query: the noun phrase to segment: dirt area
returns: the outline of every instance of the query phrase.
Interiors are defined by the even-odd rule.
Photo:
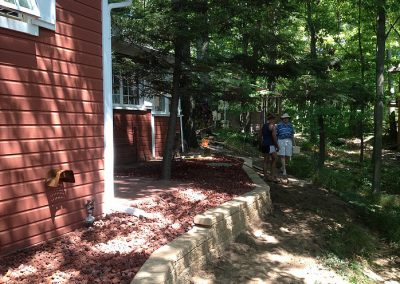
[[[90,228],[82,228],[59,238],[25,250],[1,258],[0,265],[0,283],[55,283],[129,283],[134,276],[153,251],[192,228],[194,216],[253,189],[253,184],[242,169],[242,160],[221,156],[217,156],[210,159],[198,159],[178,161],[173,164],[173,182],[161,184],[170,186],[156,189],[156,185],[161,182],[156,179],[161,171],[161,163],[146,163],[137,167],[116,171],[117,179],[127,181],[118,185],[116,195],[121,199],[131,199],[131,205],[138,213],[139,217],[124,213],[114,213],[95,221],[94,226]],[[148,187],[146,190],[131,190],[136,186]],[[152,177],[155,183],[149,182]],[[144,182],[140,183],[142,177]]]
[[[161,191],[155,187],[160,169],[160,163],[147,163],[139,167],[122,169],[116,172],[117,178],[126,181],[118,185],[117,196],[121,199],[130,199],[135,207],[146,213],[141,218],[128,214],[116,213],[96,221],[94,227],[89,229],[83,228],[41,245],[1,258],[0,265],[0,283],[129,283],[134,276],[153,251],[190,229],[195,215],[253,189],[251,182],[241,168],[242,162],[236,159],[218,155],[212,159],[198,159],[176,162],[173,166],[173,182]],[[227,249],[226,253],[206,269],[193,276],[193,283],[347,283],[342,277],[322,265],[319,258],[323,253],[326,242],[325,234],[328,230],[339,227],[348,222],[358,222],[356,214],[347,204],[328,192],[292,178],[289,184],[271,184],[271,196],[273,203],[273,213],[264,217],[239,236],[236,241]],[[376,265],[365,272],[377,283],[400,283],[400,267],[382,251],[382,257],[377,257]],[[130,182],[139,184],[141,178],[146,183],[142,191],[131,192]]]
[[[205,270],[193,274],[192,283],[196,284],[219,283],[348,283],[346,279],[323,265],[320,258],[324,253],[326,245],[326,233],[330,230],[340,227],[349,222],[359,222],[356,213],[344,202],[327,191],[298,180],[291,178],[288,184],[271,184],[271,197],[273,204],[273,213],[256,222],[246,231],[239,235],[235,242],[231,244],[223,255],[207,266]],[[400,283],[400,266],[392,262],[389,256],[381,255],[373,268],[367,269],[363,272],[369,275],[372,283]]]

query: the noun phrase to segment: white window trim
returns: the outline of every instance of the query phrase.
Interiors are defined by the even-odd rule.
[[[121,103],[123,100],[123,78],[121,77],[119,77],[119,95],[118,93],[120,103],[113,103],[113,109],[135,110],[146,111],[147,109],[152,107],[152,104],[148,105],[144,98],[145,97],[143,97],[139,95],[139,104],[135,105],[131,104],[125,104]],[[112,96],[116,95],[118,95],[113,93]]]
[[[160,111],[156,110],[155,102],[155,98],[156,96],[153,97],[153,100],[152,105],[153,103],[152,114],[155,116],[169,116],[170,114],[169,105],[170,95],[163,94],[162,97],[164,98],[165,102],[165,109],[162,111]]]
[[[0,0],[0,7],[16,11],[16,12],[20,12],[37,17],[40,17],[40,11],[35,0],[27,0],[31,6],[32,8],[33,9],[28,9],[24,7],[20,6],[19,1],[17,0],[15,5],[11,3],[4,1],[6,0]]]
[[[41,27],[55,31],[56,27],[56,15],[55,10],[56,0],[37,0],[30,3],[35,2],[35,6],[38,12],[33,13],[27,12],[25,8],[17,9],[15,5],[0,0],[0,7],[15,11],[22,16],[19,18],[15,18],[4,15],[0,13],[0,27],[36,36],[40,35],[39,34],[39,27]]]
[[[33,19],[32,22],[34,24],[47,29],[55,31],[56,29],[56,0],[36,0],[36,1],[41,13],[41,17],[38,19]]]
[[[0,27],[13,30],[24,33],[30,34],[36,36],[40,35],[39,34],[39,27],[36,25],[32,25],[29,20],[26,22],[16,19],[15,19],[0,15]]]

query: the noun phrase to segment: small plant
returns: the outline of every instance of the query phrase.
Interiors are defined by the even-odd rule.
[[[233,130],[224,129],[214,132],[217,136],[218,141],[222,142],[229,149],[231,149],[241,155],[257,156],[261,155],[258,149],[257,137],[255,134],[243,133]]]
[[[343,259],[354,259],[358,256],[368,258],[372,256],[376,250],[377,245],[377,241],[369,231],[359,225],[355,224],[346,224],[345,226],[335,231],[331,232],[328,238],[328,250]]]
[[[321,258],[324,265],[334,270],[339,274],[347,278],[350,283],[361,284],[371,284],[376,282],[371,280],[366,276],[364,275],[363,271],[363,267],[361,263],[357,261],[342,259],[332,253],[328,253]]]
[[[294,174],[296,177],[301,178],[310,178],[312,175],[315,169],[314,165],[312,161],[308,156],[304,155],[295,155],[297,156],[293,156],[287,168],[288,172]]]
[[[345,224],[344,226],[333,231],[327,236],[327,242],[326,253],[322,260],[325,265],[333,269],[348,279],[350,283],[375,283],[371,280],[363,273],[364,268],[368,266],[366,259],[371,259],[375,253],[378,247],[378,242],[372,234],[366,229],[356,224]]]

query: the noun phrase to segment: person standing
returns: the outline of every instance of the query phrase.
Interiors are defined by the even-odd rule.
[[[279,150],[278,154],[280,157],[282,165],[281,169],[284,176],[288,175],[287,174],[286,169],[286,165],[289,159],[292,155],[293,142],[294,138],[294,129],[292,125],[289,121],[290,117],[287,113],[284,113],[281,117],[281,121],[277,126],[277,133]]]
[[[261,150],[264,156],[263,165],[263,170],[265,179],[272,181],[277,182],[276,172],[276,168],[277,152],[279,149],[277,139],[275,123],[275,117],[273,114],[269,114],[267,118],[267,122],[263,126],[261,130],[261,139],[262,137]],[[270,168],[271,177],[268,176],[268,168]]]

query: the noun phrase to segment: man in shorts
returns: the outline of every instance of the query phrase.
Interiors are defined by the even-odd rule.
[[[277,152],[279,149],[277,141],[276,129],[275,124],[275,117],[272,113],[267,116],[267,122],[263,126],[261,130],[261,136],[262,140],[261,145],[261,150],[264,156],[263,165],[264,178],[267,180],[277,182],[276,172],[276,168]],[[268,176],[268,167],[270,170],[271,176]]]
[[[293,142],[294,136],[294,129],[292,125],[289,121],[290,117],[287,113],[284,113],[281,117],[282,121],[277,125],[277,133],[279,150],[278,154],[280,157],[282,165],[281,169],[284,176],[288,175],[287,174],[286,169],[286,164],[292,155]]]

